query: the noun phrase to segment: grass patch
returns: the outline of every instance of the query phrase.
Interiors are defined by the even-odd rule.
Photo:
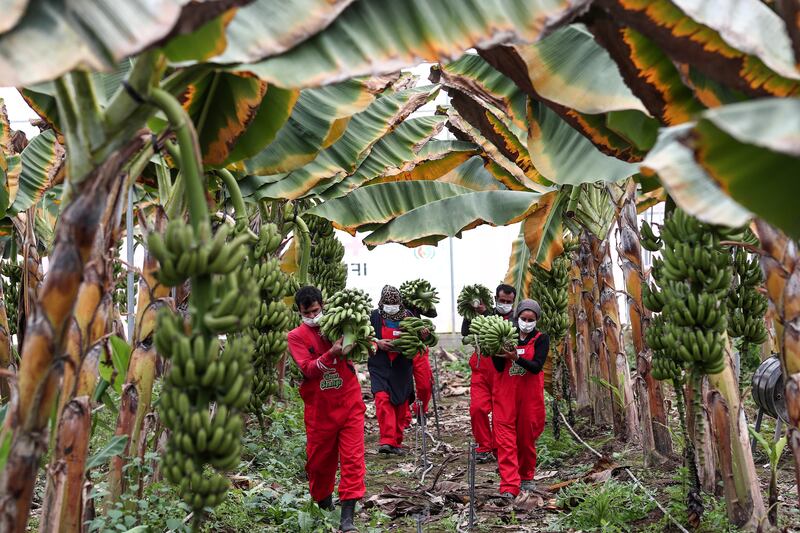
[[[610,480],[600,485],[590,485],[580,482],[575,483],[562,490],[558,498],[558,506],[567,512],[556,520],[554,526],[559,530],[577,529],[578,530],[611,532],[630,531],[632,523],[642,520],[656,507],[653,501],[633,483]]]

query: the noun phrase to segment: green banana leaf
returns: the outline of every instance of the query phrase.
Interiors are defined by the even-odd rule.
[[[796,215],[796,199],[800,189],[797,177],[800,166],[800,147],[796,135],[800,128],[800,101],[793,99],[769,98],[724,106],[704,112],[696,124],[681,130],[668,129],[662,132],[659,144],[663,141],[666,148],[679,144],[684,145],[702,172],[696,172],[691,176],[698,180],[708,179],[742,207],[781,229],[794,238],[800,237],[800,219]],[[661,175],[665,157],[657,152],[644,163]],[[702,219],[705,215],[697,211],[697,204],[684,204],[688,211]],[[728,225],[737,225],[743,216],[737,219],[731,218]],[[686,151],[677,154],[687,156]]]
[[[521,229],[527,247],[530,251],[530,260],[548,270],[551,268],[552,260],[563,252],[563,237],[564,233],[563,218],[564,211],[569,198],[569,188],[563,188],[559,190],[550,192],[542,196],[535,210],[524,221]]]
[[[163,50],[169,61],[173,64],[207,60],[223,52],[227,48],[226,28],[238,10],[231,9],[200,26],[193,31],[173,38],[168,41]]]
[[[386,95],[378,99],[365,110],[353,117],[341,138],[329,147],[321,152],[315,160],[303,167],[293,171],[274,182],[265,184],[252,193],[253,199],[274,198],[296,199],[306,195],[321,182],[333,183],[337,179],[352,174],[369,154],[372,148],[378,141],[418,108],[435,96],[438,90],[434,85],[401,91]]]
[[[219,15],[219,7],[210,2],[190,2],[186,0],[130,0],[123,2],[115,0],[72,0],[66,9],[64,0],[38,0],[24,14],[14,27],[0,35],[0,86],[23,86],[55,79],[74,69],[113,70],[120,60],[137,53],[171,36],[189,32]],[[232,7],[246,0],[230,0],[225,2],[224,8]]]
[[[423,145],[416,153],[412,161],[407,161],[408,165],[413,165],[412,169],[389,175],[385,174],[370,181],[364,185],[371,185],[382,183],[404,181],[431,180],[446,181],[462,185],[455,176],[452,181],[443,179],[463,163],[479,153],[480,149],[470,142],[432,139]],[[501,189],[503,184],[497,183]]]
[[[323,202],[312,208],[307,212],[331,220],[337,228],[354,235],[358,231],[365,231],[379,226],[422,205],[429,204],[442,199],[472,192],[467,188],[450,184],[431,181],[404,181],[393,183],[385,183],[359,188],[346,196]]]
[[[376,143],[369,155],[361,164],[354,173],[331,185],[325,185],[325,189],[316,188],[310,191],[327,199],[343,196],[365,183],[383,175],[395,175],[408,169],[407,166],[413,165],[416,158],[416,154],[427,141],[440,132],[448,119],[442,116],[430,115],[406,120]]]
[[[39,201],[46,190],[50,188],[53,182],[60,179],[60,174],[64,172],[65,151],[56,139],[55,133],[51,130],[46,130],[32,139],[21,154],[21,171],[19,175],[18,189],[6,214],[10,217],[26,210]]]
[[[255,63],[233,67],[238,70],[251,72],[262,79],[288,87],[305,87],[325,85],[351,77],[391,72],[426,61],[438,62],[456,59],[471,47],[490,47],[500,42],[519,41],[534,41],[584,8],[589,2],[585,0],[453,0],[446,2],[432,2],[428,0],[360,0],[347,7],[337,19],[326,28],[283,54]]]
[[[376,94],[384,90],[391,78],[384,79],[354,79],[324,87],[302,90],[285,125],[278,132],[273,142],[249,159],[243,165],[248,173],[263,176],[278,175],[299,168],[313,160],[331,138],[337,134],[335,126],[344,119],[364,110],[374,101]]]
[[[603,0],[599,3],[608,10],[613,18],[648,36],[675,61],[691,65],[709,77],[751,96],[790,96],[800,92],[800,73],[795,66],[791,45],[782,20],[760,0],[653,0],[647,1]]]
[[[436,179],[437,182],[457,185],[477,191],[504,190],[508,189],[504,184],[496,179],[493,174],[486,170],[484,160],[479,156],[474,156],[464,163]]]
[[[533,192],[501,190],[493,191],[474,191],[428,203],[406,212],[375,230],[364,238],[363,243],[369,247],[392,242],[408,246],[431,245],[447,237],[459,237],[463,232],[481,225],[503,226],[518,222],[526,218],[536,207],[541,195]],[[402,185],[396,182],[364,188],[368,191],[380,187],[386,187]],[[433,184],[428,181],[421,184]]]
[[[600,152],[592,142],[570,126],[555,112],[540,102],[529,99],[528,114],[529,127],[528,146],[530,154],[537,169],[544,177],[557,184],[576,184],[600,181],[614,181],[628,177],[638,172],[637,165],[619,160]]]
[[[217,63],[238,63],[259,61],[265,58],[279,54],[288,50],[322,30],[332,22],[354,0],[295,0],[283,2],[277,7],[274,0],[256,0],[248,5],[239,8],[226,30],[227,47],[210,61]]]
[[[530,267],[530,261],[531,257],[530,250],[525,241],[524,228],[521,224],[519,236],[514,240],[509,258],[509,264],[504,282],[514,287],[520,297],[526,293],[532,279],[532,273]]]

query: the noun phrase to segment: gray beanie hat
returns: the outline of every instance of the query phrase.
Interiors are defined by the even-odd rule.
[[[541,315],[541,308],[538,302],[534,300],[530,299],[524,299],[517,304],[514,317],[516,321],[524,310],[528,310],[532,311],[536,314],[537,320]]]

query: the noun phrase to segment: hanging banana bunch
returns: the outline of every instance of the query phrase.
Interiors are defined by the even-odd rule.
[[[428,319],[413,317],[408,317],[400,321],[400,335],[392,343],[405,357],[411,359],[424,352],[428,348],[435,346],[438,342],[438,338],[435,333],[435,328],[432,321]],[[424,329],[428,331],[428,335],[424,340],[420,334]]]
[[[308,226],[313,253],[309,263],[309,276],[311,284],[322,290],[324,299],[345,288],[347,279],[347,266],[342,261],[344,254],[344,248],[335,235],[333,224],[326,219],[313,215],[305,214],[303,218]]]
[[[493,356],[498,354],[502,350],[512,350],[516,347],[518,339],[517,334],[517,329],[513,325],[511,321],[506,320],[499,316],[495,315],[484,316],[480,315],[474,319],[470,325],[470,335],[466,338],[465,343],[474,345],[481,356]]]
[[[151,92],[151,102],[163,111],[176,134],[180,150],[171,147],[184,177],[190,224],[178,219],[170,221],[163,236],[152,232],[147,239],[148,247],[159,263],[158,280],[168,286],[177,286],[190,279],[189,323],[165,307],[159,312],[154,341],[159,352],[171,362],[159,400],[159,415],[171,432],[162,464],[166,479],[176,486],[181,497],[193,509],[196,529],[203,516],[204,507],[215,507],[223,500],[229,484],[224,472],[238,465],[241,449],[242,421],[240,414],[250,400],[253,346],[249,336],[239,334],[250,325],[259,306],[258,284],[245,260],[250,253],[250,234],[246,230],[238,235],[233,227],[223,223],[212,233],[205,193],[205,180],[199,158],[196,133],[191,121],[178,101],[165,91],[155,87]],[[224,347],[217,335],[226,335]]]
[[[371,298],[365,293],[358,289],[344,289],[335,293],[327,300],[324,315],[320,322],[321,333],[332,342],[343,337],[343,353],[349,360],[360,361],[365,360],[375,339],[375,333],[370,321],[370,314],[372,306]]]
[[[748,254],[745,248],[735,245],[730,252],[734,275],[734,280],[729,290],[727,299],[728,321],[728,333],[730,337],[736,339],[742,366],[756,368],[760,362],[759,352],[756,348],[767,340],[768,335],[764,319],[768,306],[768,301],[765,295],[761,294],[758,289],[763,283],[763,275],[758,256]],[[758,238],[748,229],[743,232],[740,239],[749,244],[758,245]]]
[[[254,371],[251,399],[248,409],[260,417],[264,407],[277,388],[276,364],[287,348],[287,336],[292,320],[291,310],[283,301],[286,296],[293,294],[296,290],[291,277],[281,271],[279,263],[275,254],[283,239],[276,224],[270,223],[262,223],[258,236],[258,240],[253,247],[253,252],[249,260],[257,284],[260,297],[260,308],[251,326],[246,329],[246,334],[254,345],[252,364]]]
[[[427,315],[435,310],[435,305],[439,302],[438,291],[426,280],[420,279],[406,281],[402,283],[399,288],[404,303],[407,308],[413,308],[419,310],[423,315]]]
[[[3,277],[2,284],[3,293],[5,301],[7,317],[9,326],[9,335],[15,335],[17,331],[19,295],[19,289],[22,282],[22,270],[19,264],[8,262],[3,262],[2,267],[2,273]]]
[[[468,320],[474,320],[478,315],[476,308],[482,303],[489,309],[494,308],[494,300],[492,295],[488,288],[483,285],[477,284],[465,286],[460,293],[457,300],[458,313],[464,318]]]

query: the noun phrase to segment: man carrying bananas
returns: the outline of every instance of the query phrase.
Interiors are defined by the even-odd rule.
[[[376,337],[375,353],[369,357],[368,362],[372,392],[374,396],[380,435],[379,440],[379,454],[404,455],[405,451],[402,446],[404,430],[410,425],[411,417],[409,407],[409,401],[413,395],[413,364],[411,360],[401,355],[392,345],[393,339],[400,336],[400,321],[411,314],[403,307],[401,293],[393,286],[385,285],[382,290],[377,309],[373,311],[370,318]]]
[[[471,357],[469,363],[471,369],[470,390],[470,415],[473,438],[478,445],[477,452],[477,463],[488,463],[495,459],[494,453],[497,449],[490,419],[492,411],[493,391],[496,372],[495,367],[487,361],[483,361],[476,350]],[[485,302],[480,302],[475,308],[478,313],[482,315],[496,314],[508,320],[513,320],[513,306],[516,296],[516,290],[512,285],[500,284],[496,289],[495,299],[496,299],[495,309],[489,309]],[[465,318],[462,323],[461,332],[463,337],[469,335],[471,320]]]
[[[307,456],[306,469],[312,498],[325,510],[334,509],[332,497],[337,469],[340,464],[339,499],[342,507],[340,531],[356,531],[353,520],[356,501],[365,495],[364,404],[355,368],[342,354],[342,338],[332,343],[320,334],[319,323],[323,315],[323,299],[321,291],[314,286],[301,287],[294,297],[302,318],[302,324],[288,333],[288,350],[304,376],[299,391],[305,407],[304,418],[307,435]]]
[[[543,431],[545,423],[544,376],[542,370],[549,351],[549,336],[536,329],[536,323],[541,313],[540,305],[535,300],[525,299],[518,304],[515,313],[515,324],[519,333],[518,346],[505,346],[499,357],[492,357],[492,363],[497,371],[493,409],[494,436],[498,451],[498,465],[501,479],[499,492],[506,497],[516,497],[521,490],[533,490],[536,461],[536,441]]]
[[[429,350],[427,347],[424,352],[413,358],[412,362],[413,370],[413,378],[415,386],[415,398],[421,401],[423,411],[427,417],[429,403],[432,397],[433,389],[433,374],[430,363],[429,354]],[[404,301],[403,303],[411,315],[415,317],[420,317],[425,316],[429,318],[435,318],[437,314],[435,307],[431,310],[426,312],[409,304]],[[416,401],[412,407],[412,411],[415,416],[419,416]]]

